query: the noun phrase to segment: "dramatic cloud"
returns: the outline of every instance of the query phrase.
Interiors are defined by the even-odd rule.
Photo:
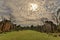
[[[46,5],[45,3],[47,11],[52,12],[56,12],[57,9],[60,8],[60,0],[46,0]]]
[[[4,15],[9,18],[9,14],[12,14],[15,18],[17,24],[21,24],[21,25],[32,25],[33,24],[33,25],[42,24],[42,22],[40,21],[41,20],[41,18],[48,18],[48,20],[52,20],[52,14],[53,12],[56,13],[56,10],[60,7],[59,5],[60,5],[59,1],[60,2],[60,0],[0,0],[0,13],[1,15],[4,16]],[[29,10],[31,7],[30,6],[31,3],[33,7],[31,10]],[[39,7],[37,9],[33,9],[37,7]],[[37,5],[37,6],[36,5]],[[36,6],[36,7],[35,7]],[[36,10],[36,11],[35,11]]]

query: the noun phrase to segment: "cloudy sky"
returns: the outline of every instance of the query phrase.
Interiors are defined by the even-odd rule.
[[[13,16],[13,20],[17,21],[15,23],[23,25],[33,25],[31,24],[36,25],[40,24],[38,25],[42,24],[41,19],[44,18],[48,18],[48,20],[52,20],[52,15],[53,17],[52,13],[56,14],[56,11],[59,7],[60,9],[60,0],[0,0],[0,21],[2,16],[7,19],[8,19],[12,16],[11,15]]]

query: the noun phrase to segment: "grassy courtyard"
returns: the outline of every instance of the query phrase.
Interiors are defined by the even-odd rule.
[[[28,30],[24,30],[22,31],[16,31],[4,33],[0,34],[0,40],[60,40],[60,37],[54,37],[51,35],[45,33],[41,33],[36,31]]]

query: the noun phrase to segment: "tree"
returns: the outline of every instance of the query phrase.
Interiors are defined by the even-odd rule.
[[[32,24],[31,26],[31,30],[33,30],[34,26]]]
[[[57,15],[53,14],[53,20],[55,20],[57,24],[57,28],[56,26],[58,32],[59,30],[60,32],[60,9],[58,9],[56,14]]]
[[[59,21],[60,17],[59,18],[60,9],[58,9],[56,15],[54,13],[54,18],[56,19],[57,27],[59,25]]]

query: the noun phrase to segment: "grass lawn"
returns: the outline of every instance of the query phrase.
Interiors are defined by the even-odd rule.
[[[0,40],[60,40],[60,37],[54,37],[51,35],[45,34],[47,33],[42,33],[30,30],[26,30],[22,31],[18,31],[8,32],[6,34],[2,33],[4,34],[0,34]]]

